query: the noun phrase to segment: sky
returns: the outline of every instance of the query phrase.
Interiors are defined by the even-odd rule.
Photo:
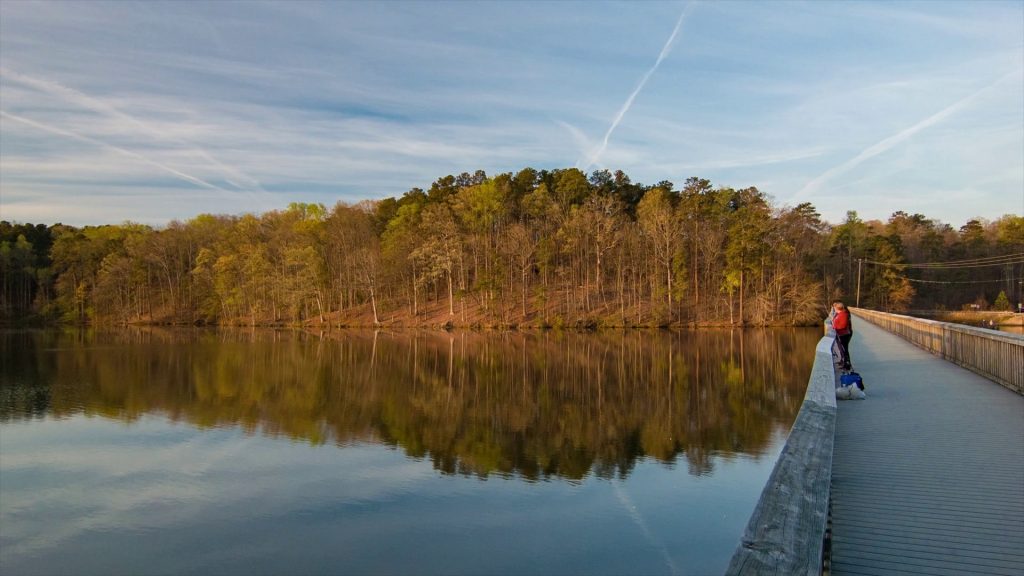
[[[970,219],[1024,214],[1024,2],[569,2],[67,2],[28,2],[0,1],[0,220],[81,225],[133,221],[158,226],[204,214],[260,213],[303,201],[332,204],[396,196],[448,174],[566,168],[622,170],[642,184],[707,177],[715,186],[758,187],[783,207],[810,201],[829,222],[840,222],[851,209],[865,219],[885,220],[898,209],[958,226]]]

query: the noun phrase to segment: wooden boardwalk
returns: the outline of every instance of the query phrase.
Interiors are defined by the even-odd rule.
[[[1024,576],[1024,397],[978,375],[932,355],[866,321],[855,319],[855,334],[850,348],[855,367],[864,378],[869,398],[863,401],[841,401],[838,406],[832,480],[832,572],[835,576],[923,574],[950,575],[985,574]]]

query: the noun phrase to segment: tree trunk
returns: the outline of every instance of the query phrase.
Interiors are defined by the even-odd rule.
[[[413,298],[413,315],[414,319],[418,317],[418,287],[416,279],[415,269],[414,269],[412,278]]]
[[[740,270],[739,303],[739,323],[741,326],[744,325],[744,271],[742,267]]]
[[[668,320],[670,324],[672,321],[672,281],[671,258],[667,256],[666,257],[667,285],[667,300]]]
[[[527,287],[527,276],[528,264],[524,261],[522,268],[522,316],[524,323],[528,317],[527,302],[527,296],[528,292]]]
[[[447,277],[448,286],[449,304],[449,315],[453,317],[454,315],[454,302],[453,295],[452,276],[451,272],[448,272]]]
[[[695,323],[700,323],[700,293],[699,286],[698,263],[698,257],[696,237],[696,222],[694,228],[693,253],[693,269],[694,291],[694,319]]]
[[[378,310],[377,309],[375,294],[375,289],[373,285],[374,284],[370,284],[369,289],[372,311],[373,311],[374,323],[375,326],[379,324]]]

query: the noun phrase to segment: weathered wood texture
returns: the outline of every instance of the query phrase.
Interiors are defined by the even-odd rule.
[[[1024,394],[1024,336],[987,329],[856,308],[852,309],[857,317],[865,319],[940,357],[976,372],[1020,394]]]
[[[938,358],[865,321],[856,327],[850,351],[856,368],[866,381],[868,400],[839,403],[832,473],[832,520],[831,569],[833,576],[907,574],[967,575],[971,574],[1024,575],[1024,398],[984,378]]]
[[[826,527],[836,413],[835,378],[832,350],[834,334],[828,333],[818,343],[812,372],[803,403],[783,449],[749,521],[744,534],[727,571],[731,575],[817,575],[821,573],[823,540]]]

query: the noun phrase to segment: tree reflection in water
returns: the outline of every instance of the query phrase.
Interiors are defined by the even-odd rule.
[[[595,334],[555,333],[336,332],[320,334],[266,330],[251,331],[138,329],[115,332],[7,332],[0,334],[0,422],[45,416],[96,415],[130,422],[146,414],[158,414],[199,427],[240,426],[251,432],[320,444],[375,442],[399,447],[412,457],[429,458],[441,473],[485,476],[492,474],[515,475],[530,480],[557,477],[573,481],[592,473],[601,477],[626,476],[641,456],[672,464],[682,455],[692,475],[711,474],[714,456],[761,455],[776,431],[789,428],[803,399],[818,331],[795,329],[607,332]]]

